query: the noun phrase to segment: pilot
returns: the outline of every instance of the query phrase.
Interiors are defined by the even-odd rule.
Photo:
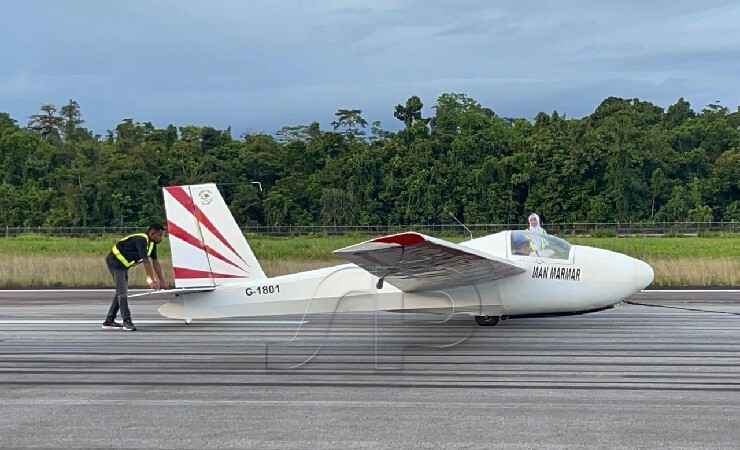
[[[542,227],[540,217],[535,213],[531,213],[528,218],[529,226],[528,231],[533,234],[542,235],[546,235],[547,233]],[[536,253],[540,251],[544,248],[546,244],[545,240],[536,236],[531,236],[530,245],[532,250]]]
[[[547,232],[542,228],[541,223],[540,217],[535,213],[531,213],[528,218],[529,226],[528,230],[533,233],[542,234],[547,234]]]

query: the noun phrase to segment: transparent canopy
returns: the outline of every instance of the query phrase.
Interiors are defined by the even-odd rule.
[[[532,256],[555,259],[568,259],[571,247],[571,244],[560,238],[550,235],[533,233],[526,230],[515,230],[511,232],[511,244],[512,254],[524,256]]]

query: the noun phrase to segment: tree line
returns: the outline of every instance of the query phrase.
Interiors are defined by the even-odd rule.
[[[450,214],[465,223],[524,223],[529,212],[537,211],[545,222],[680,221],[740,221],[740,112],[715,103],[697,112],[682,98],[666,109],[646,101],[608,97],[587,118],[571,119],[557,113],[540,112],[533,120],[503,117],[464,94],[447,93],[435,100],[432,117],[423,117],[421,98],[414,96],[395,107],[394,116],[403,124],[397,132],[382,130],[380,122],[367,123],[359,109],[339,109],[330,129],[322,129],[319,123],[284,127],[275,134],[247,133],[234,139],[231,130],[192,125],[159,127],[126,119],[102,136],[85,129],[79,106],[73,99],[59,109],[47,103],[22,126],[6,112],[0,114],[0,226],[106,226],[141,225],[164,218],[161,186],[210,182],[224,183],[219,187],[241,225],[402,225],[451,222]]]

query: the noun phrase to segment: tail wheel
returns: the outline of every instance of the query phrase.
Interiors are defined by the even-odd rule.
[[[501,317],[497,316],[475,316],[476,323],[481,326],[493,326],[497,325]]]

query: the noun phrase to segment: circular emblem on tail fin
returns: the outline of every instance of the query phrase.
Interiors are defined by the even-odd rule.
[[[213,195],[211,191],[206,189],[199,192],[198,195],[201,205],[206,205],[210,204],[213,200]]]

